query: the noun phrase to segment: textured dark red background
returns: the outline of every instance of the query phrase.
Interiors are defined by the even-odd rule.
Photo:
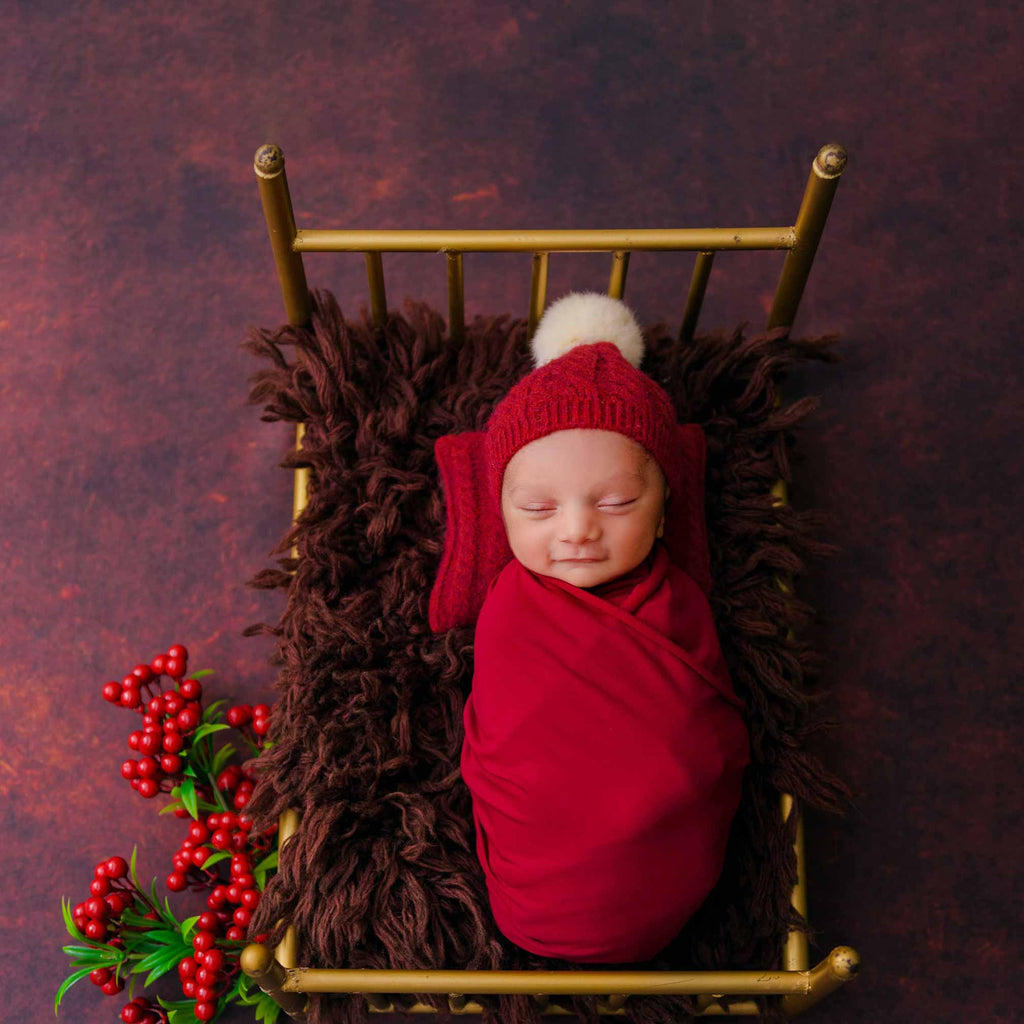
[[[288,522],[292,481],[276,465],[291,437],[244,404],[253,361],[237,348],[248,326],[284,319],[250,162],[260,142],[283,146],[300,227],[719,226],[792,223],[813,156],[822,143],[839,140],[851,153],[796,326],[801,333],[840,332],[845,363],[801,372],[791,389],[824,399],[806,434],[793,502],[828,508],[839,556],[817,565],[802,590],[820,609],[829,711],[842,723],[819,747],[857,789],[857,808],[844,820],[808,821],[811,915],[821,933],[816,954],[847,942],[863,953],[863,976],[807,1017],[818,1021],[1011,1021],[1011,971],[1020,961],[1015,697],[1021,636],[1019,245],[1019,47],[1009,6],[939,3],[443,3],[97,3],[9,3],[0,18],[5,48],[2,284],[3,554],[0,747],[5,879],[2,891],[3,1021],[45,1021],[64,970],[59,896],[82,899],[95,861],[139,844],[142,874],[165,874],[181,827],[132,795],[118,776],[128,718],[101,702],[99,685],[179,639],[218,674],[220,696],[253,700],[271,695],[268,640],[239,638],[247,623],[277,616],[281,599],[244,590]],[[702,324],[762,323],[782,260],[778,253],[719,256]],[[627,294],[644,320],[679,320],[692,256],[635,256]],[[478,256],[465,264],[469,312],[525,311],[529,260]],[[407,256],[387,260],[391,305],[408,295],[444,303],[441,258]],[[331,287],[352,315],[365,300],[362,257],[307,258],[310,283]],[[605,259],[554,258],[550,293],[607,283]],[[63,1021],[112,1021],[120,1004],[82,983],[67,996]]]

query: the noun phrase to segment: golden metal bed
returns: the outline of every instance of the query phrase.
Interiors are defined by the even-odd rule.
[[[450,335],[459,339],[464,333],[463,253],[530,253],[533,264],[527,326],[531,336],[545,308],[549,255],[558,252],[605,252],[611,256],[608,295],[622,298],[632,251],[694,251],[697,255],[682,320],[681,338],[693,337],[716,252],[735,250],[787,250],[766,327],[792,326],[847,156],[842,145],[824,145],[815,157],[797,217],[793,226],[693,229],[586,230],[297,230],[281,150],[270,143],[256,150],[254,168],[289,322],[300,325],[310,320],[310,301],[301,254],[308,252],[362,252],[365,256],[373,322],[382,327],[387,311],[382,253],[415,252],[443,254],[446,262]],[[545,1013],[565,1015],[573,1012],[551,1001],[552,996],[599,995],[600,1014],[622,1016],[629,995],[694,995],[703,1015],[756,1016],[761,1012],[752,998],[724,1006],[716,1000],[722,996],[779,996],[786,1016],[801,1013],[857,974],[861,961],[855,949],[840,945],[811,968],[806,934],[792,929],[783,950],[783,970],[689,971],[584,971],[346,970],[318,969],[298,966],[298,938],[292,925],[276,949],[254,942],[242,952],[242,967],[293,1019],[304,1019],[308,993],[361,994],[375,1013],[391,1010],[390,994],[417,993],[447,994],[450,1011],[457,1014],[482,1013],[482,1003],[466,995],[530,994]],[[794,908],[807,919],[807,902],[803,822],[797,822],[795,844],[797,879],[791,897]],[[296,470],[293,513],[296,519],[306,504],[307,469]],[[283,847],[299,826],[298,812],[287,811],[280,817],[280,842]],[[786,502],[786,486],[780,479],[772,490],[778,502]],[[781,795],[783,820],[793,811],[792,798]],[[435,1013],[434,1007],[416,1002],[411,1013]],[[297,444],[301,446],[303,427],[297,428]]]

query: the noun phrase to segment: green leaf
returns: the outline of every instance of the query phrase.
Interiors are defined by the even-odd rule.
[[[199,915],[198,915],[187,918],[181,922],[181,936],[183,940],[187,940],[189,936],[195,927],[198,920]]]
[[[219,700],[206,708],[203,713],[202,720],[203,723],[213,722],[219,716],[220,708],[227,704],[227,700]]]
[[[179,809],[183,809],[184,805],[177,798],[173,802],[164,806],[159,810],[158,814],[163,815],[173,813]],[[172,797],[176,797],[180,795],[180,791],[178,787],[174,787],[171,792]]]
[[[55,1016],[57,1016],[59,1007],[64,995],[70,987],[82,978],[87,976],[94,968],[92,967],[85,967],[75,971],[62,982],[56,994],[54,1006],[54,1010]]]
[[[97,966],[103,966],[121,959],[120,951],[107,945],[99,946],[87,946],[70,945],[62,947],[62,951],[69,956],[80,959],[84,961],[88,960],[95,961]]]
[[[181,791],[180,795],[182,803],[188,811],[192,818],[198,819],[199,815],[195,782],[194,778],[185,778],[181,786]]]
[[[267,874],[277,869],[278,865],[278,851],[274,850],[265,858],[256,865],[253,872],[258,887],[261,891],[265,889]]]
[[[232,855],[232,851],[218,851],[210,856],[204,863],[203,870],[208,870],[213,866],[225,860],[229,859]]]
[[[189,674],[189,678],[201,679],[215,674],[214,670],[210,669],[203,669]]]
[[[136,871],[137,847],[133,847],[129,866],[130,876],[137,889],[141,889],[141,888]]]
[[[197,743],[201,740],[214,733],[226,730],[230,728],[227,724],[206,722],[206,723],[199,725],[197,729],[191,734],[193,744]]]
[[[74,924],[72,912],[72,906],[69,898],[66,902],[62,896],[61,903],[63,916],[68,934],[75,939],[85,941],[86,937]]]
[[[229,743],[222,745],[214,756],[211,766],[211,774],[216,776],[221,772],[235,752],[235,748]]]

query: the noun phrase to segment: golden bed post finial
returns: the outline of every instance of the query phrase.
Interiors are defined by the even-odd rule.
[[[254,159],[254,169],[256,174],[262,178],[271,178],[280,173],[284,167],[284,156],[280,148],[274,144],[263,144],[256,152]]]
[[[816,156],[813,166],[814,171],[822,178],[835,178],[840,176],[845,168],[848,157],[845,148],[837,143],[823,145]]]

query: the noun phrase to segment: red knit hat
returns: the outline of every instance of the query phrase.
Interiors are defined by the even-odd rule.
[[[526,444],[559,430],[585,428],[618,432],[642,445],[658,463],[672,491],[678,493],[682,471],[673,405],[666,391],[638,368],[644,352],[642,333],[630,310],[621,301],[599,293],[572,293],[552,305],[544,315],[531,342],[537,368],[520,380],[494,410],[487,425],[486,448],[490,491],[499,503],[505,468],[515,453]]]

